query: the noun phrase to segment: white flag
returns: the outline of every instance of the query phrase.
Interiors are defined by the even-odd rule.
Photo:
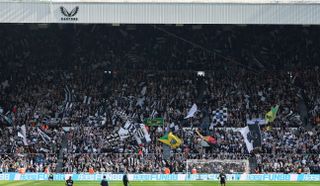
[[[248,135],[250,131],[248,125],[247,127],[241,128],[239,131],[242,135],[246,144],[247,149],[249,153],[253,150],[253,143],[248,140]]]
[[[194,115],[197,111],[198,109],[196,104],[193,104],[193,105],[189,111],[187,115],[184,119],[188,119],[189,118],[194,117]]]
[[[24,145],[28,145],[27,141],[26,132],[26,127],[27,126],[23,125],[21,127],[21,133],[19,132],[18,132],[18,136],[22,137],[23,139],[23,141]],[[19,134],[20,133],[20,136]]]

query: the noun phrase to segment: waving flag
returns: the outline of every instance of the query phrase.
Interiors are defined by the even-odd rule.
[[[189,118],[194,117],[194,115],[197,111],[198,109],[196,104],[193,104],[187,115],[184,119],[188,119]]]
[[[97,113],[93,116],[89,116],[86,121],[91,125],[96,126],[104,126],[106,124],[107,120],[106,113],[101,113],[95,112]]]
[[[248,136],[250,132],[249,129],[249,127],[247,126],[248,127],[241,128],[239,131],[242,135],[244,139],[247,149],[249,153],[253,150],[253,144],[251,140],[250,142]]]
[[[257,123],[253,124],[250,124],[246,127],[240,129],[239,131],[242,135],[244,139],[248,152],[250,153],[254,148],[261,147],[262,143],[261,136],[260,125]]]
[[[165,134],[164,136],[159,139],[159,141],[169,146],[174,149],[180,146],[182,143],[181,139],[170,132],[170,133]]]
[[[1,113],[0,114],[0,124],[2,123],[8,125],[12,125],[13,121],[12,113],[11,112],[7,112],[5,115]]]
[[[212,118],[212,124],[210,125],[215,126],[219,123],[222,125],[224,125],[225,122],[227,122],[228,114],[227,109],[226,107],[222,107],[222,108],[217,109],[212,112],[213,117]]]
[[[259,147],[261,147],[262,144],[261,133],[259,122],[258,124],[257,122],[253,124],[248,124],[249,129],[250,133],[249,137],[248,135],[249,140],[251,140],[253,144],[253,146],[254,148]]]
[[[50,137],[44,132],[39,128],[37,128],[38,133],[41,137],[43,141],[47,144],[50,142],[51,142],[51,137]]]
[[[217,143],[216,139],[214,137],[210,136],[205,136],[201,135],[199,131],[198,130],[194,131],[198,134],[198,136],[209,144],[213,145]]]
[[[297,125],[301,125],[302,123],[301,116],[297,113],[292,112],[294,111],[290,111],[290,113],[284,117],[283,116],[283,121],[287,121],[291,123],[293,123]]]
[[[279,105],[274,106],[276,107],[272,107],[270,111],[266,113],[265,117],[266,123],[272,122],[276,119],[276,115],[278,111],[279,107]]]
[[[22,132],[18,132],[18,136],[22,138],[23,139],[23,143],[26,147],[28,145],[27,138],[26,130],[26,126],[24,125],[22,125],[20,129],[21,131]]]
[[[136,131],[134,134],[134,137],[139,145],[142,144],[150,143],[151,141],[151,139],[149,134],[144,124],[137,124],[135,125]]]

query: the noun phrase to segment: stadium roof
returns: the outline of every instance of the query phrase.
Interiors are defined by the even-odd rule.
[[[98,3],[96,2],[103,3],[113,3],[111,2],[120,3],[235,3],[256,4],[319,4],[320,0],[5,0],[3,1],[12,2],[64,2],[62,3],[70,2],[91,3]]]
[[[0,0],[0,23],[83,23],[88,24],[92,23],[141,24],[288,24],[311,25],[316,25],[320,24],[320,0],[310,0],[306,1],[300,0],[284,0],[280,1],[266,0],[10,0]]]

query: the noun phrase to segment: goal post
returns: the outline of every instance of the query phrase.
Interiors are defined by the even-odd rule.
[[[249,167],[249,160],[240,160],[220,159],[188,159],[186,162],[186,172],[187,174],[191,174],[195,172],[198,174],[218,174],[223,171],[226,174],[245,174],[250,172]]]

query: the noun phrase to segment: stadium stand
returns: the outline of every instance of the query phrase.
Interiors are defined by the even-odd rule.
[[[106,25],[51,25],[45,29],[34,28],[29,25],[1,25],[0,60],[0,172],[18,172],[20,168],[25,168],[27,172],[43,172],[48,169],[52,172],[89,172],[90,167],[96,172],[163,172],[165,167],[169,167],[171,173],[186,172],[186,159],[256,159],[251,164],[251,172],[262,173],[278,172],[289,173],[298,172],[313,173],[320,172],[320,104],[319,41],[319,27],[285,26],[205,26],[199,31],[191,26],[178,27],[172,26],[146,26],[133,25],[114,27]],[[247,126],[247,121],[256,118],[264,118],[266,113],[276,104],[281,106],[274,122],[261,126],[262,146],[248,153],[245,141],[238,129]],[[160,118],[164,120],[163,126],[147,126],[151,142],[138,141],[132,136],[122,140],[119,132],[128,118],[142,123],[148,118]],[[171,157],[165,157],[162,143],[157,140],[170,130],[184,142],[180,147],[171,150]],[[195,127],[204,135],[213,137],[217,141],[207,147],[202,142],[201,138],[194,131]],[[217,123],[211,112],[227,108],[227,117]],[[185,118],[193,104],[197,104],[198,110],[193,117]],[[196,71],[205,71],[205,76],[198,76]]]

